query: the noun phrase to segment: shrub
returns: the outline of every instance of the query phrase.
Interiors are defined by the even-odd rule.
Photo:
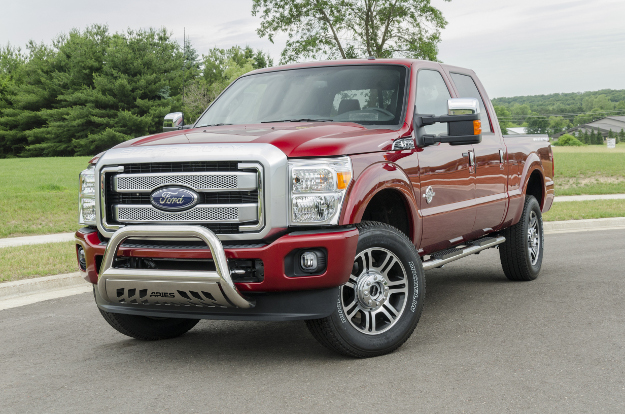
[[[584,144],[576,138],[573,136],[569,134],[565,134],[561,136],[560,136],[557,142],[556,142],[552,145],[561,146],[583,146]]]

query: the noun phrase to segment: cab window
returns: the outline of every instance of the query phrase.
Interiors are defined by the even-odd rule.
[[[447,101],[452,98],[440,72],[433,70],[419,70],[417,80],[416,103],[416,109],[418,114],[425,114],[438,116],[442,115],[446,115],[448,111]],[[435,124],[424,127],[425,133],[434,135],[447,134],[447,124],[443,123]]]

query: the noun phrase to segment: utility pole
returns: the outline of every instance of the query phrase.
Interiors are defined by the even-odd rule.
[[[182,109],[184,110],[185,93],[186,63],[186,27],[184,27],[183,30],[183,80],[182,85],[183,89],[182,98]]]

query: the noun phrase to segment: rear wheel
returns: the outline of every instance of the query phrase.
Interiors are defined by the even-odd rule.
[[[152,318],[143,316],[112,313],[104,311],[100,309],[100,312],[106,321],[119,332],[123,334],[136,339],[149,341],[174,338],[183,335],[195,326],[200,321],[196,319],[166,318]]]
[[[536,279],[540,272],[543,258],[544,242],[544,237],[542,216],[539,204],[535,197],[528,195],[526,198],[523,212],[520,221],[515,225],[505,230],[503,234],[506,238],[506,242],[500,245],[499,250],[502,267],[507,278],[514,281],[530,281]]]
[[[385,354],[393,351],[402,345],[410,336],[416,327],[422,311],[425,292],[425,282],[421,260],[414,246],[406,236],[395,228],[385,224],[373,222],[364,222],[357,226],[360,232],[357,251],[349,281],[340,288],[340,293],[334,313],[327,318],[307,321],[307,326],[315,338],[326,347],[341,354],[354,357],[371,357]]]

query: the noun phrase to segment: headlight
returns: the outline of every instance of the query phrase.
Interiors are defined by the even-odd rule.
[[[342,158],[330,159],[295,160],[289,161],[289,171],[290,183],[289,187],[290,197],[290,225],[337,224],[346,190],[352,177],[352,167],[349,157],[340,157]]]
[[[85,170],[80,173],[79,178],[79,183],[80,187],[79,194],[79,223],[83,225],[96,225],[95,200],[95,177],[94,173],[95,165],[92,164]]]

